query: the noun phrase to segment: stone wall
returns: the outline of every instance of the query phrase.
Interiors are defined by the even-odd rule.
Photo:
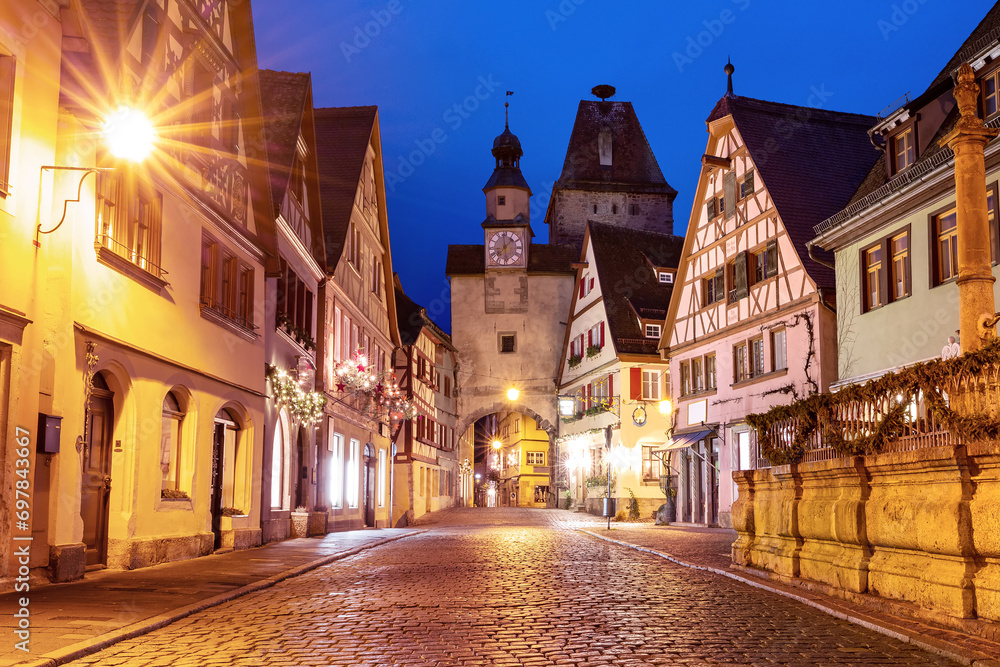
[[[614,224],[621,227],[666,234],[673,234],[672,196],[664,194],[590,191],[565,189],[558,187],[554,190],[550,216],[547,221],[550,225],[549,242],[556,244],[571,244],[581,248],[586,222],[590,220]]]
[[[733,524],[739,535],[732,552],[734,564],[766,571],[779,580],[816,583],[826,591],[846,597],[862,593],[909,603],[921,609],[955,618],[1000,622],[1000,442],[951,446],[734,472],[740,495],[733,507]]]

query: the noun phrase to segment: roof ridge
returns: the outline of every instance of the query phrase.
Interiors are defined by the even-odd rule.
[[[735,96],[729,99],[738,104],[745,101],[763,104],[763,105],[783,107],[791,109],[799,109],[830,116],[835,116],[839,119],[847,119],[844,117],[854,117],[859,122],[863,121],[871,126],[876,120],[875,116],[861,113],[826,109],[820,107],[806,106],[742,96]]]

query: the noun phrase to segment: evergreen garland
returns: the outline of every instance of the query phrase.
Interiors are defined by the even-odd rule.
[[[835,394],[816,394],[788,405],[777,406],[765,413],[747,415],[747,423],[757,430],[762,455],[774,466],[800,462],[817,428],[825,445],[845,456],[877,454],[909,428],[907,406],[912,397],[922,394],[932,415],[960,442],[1000,439],[1000,422],[997,418],[996,396],[992,396],[994,405],[990,411],[958,410],[953,406],[963,400],[964,395],[988,390],[986,375],[996,374],[1000,363],[1000,339],[992,338],[979,350],[950,359],[925,362],[882,376],[867,383],[847,386]],[[856,433],[845,436],[845,425],[837,416],[838,408],[854,404],[865,406],[881,419],[865,434]],[[775,446],[775,428],[794,419],[797,427],[788,447]]]

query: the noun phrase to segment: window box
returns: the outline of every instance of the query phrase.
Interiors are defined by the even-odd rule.
[[[574,356],[569,357],[568,362],[569,368],[572,369],[580,365],[583,358],[577,355],[572,355]]]
[[[599,345],[590,345],[587,349],[586,353],[587,359],[595,357],[599,355],[602,349]]]

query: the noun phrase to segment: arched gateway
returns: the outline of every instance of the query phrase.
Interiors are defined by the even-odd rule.
[[[529,203],[531,191],[518,166],[522,151],[518,138],[507,127],[495,140],[492,151],[496,164],[492,175],[484,188],[487,217],[482,223],[484,245],[449,245],[446,272],[451,281],[452,313],[452,340],[458,352],[458,433],[462,433],[481,417],[500,412],[519,412],[533,418],[539,428],[549,435],[549,450],[540,469],[548,469],[550,487],[555,488],[557,468],[554,443],[557,432],[556,381],[565,335],[565,318],[571,299],[579,250],[572,246],[533,244]],[[518,391],[516,398],[507,398],[511,389]],[[520,460],[519,466],[531,465]]]

